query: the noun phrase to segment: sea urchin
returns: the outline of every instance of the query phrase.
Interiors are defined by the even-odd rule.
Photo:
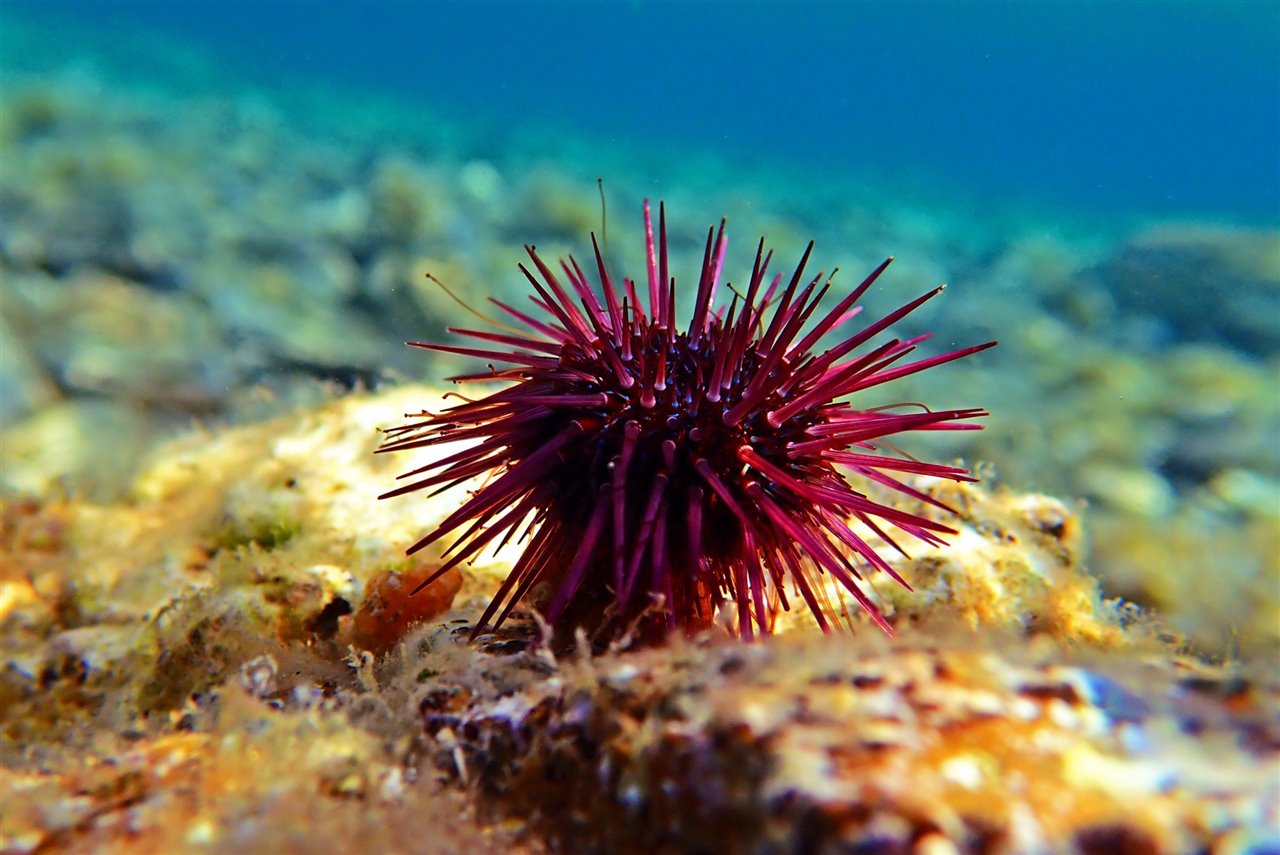
[[[683,331],[675,323],[675,279],[669,275],[664,207],[660,207],[657,242],[646,200],[647,291],[643,302],[634,280],[624,279],[619,292],[593,236],[598,286],[570,256],[556,273],[527,245],[533,270],[519,265],[534,290],[532,313],[490,299],[523,328],[496,325],[501,331],[449,330],[486,343],[481,348],[413,342],[411,346],[484,359],[490,370],[452,378],[456,382],[504,381],[513,385],[388,430],[380,453],[462,442],[464,447],[399,477],[409,481],[380,499],[430,489],[439,492],[486,474],[489,478],[408,553],[456,534],[434,579],[490,546],[522,541],[524,549],[475,629],[500,626],[518,603],[533,604],[560,633],[581,626],[605,639],[633,629],[654,638],[676,630],[693,632],[711,625],[723,605],[744,638],[771,631],[777,613],[798,595],[824,631],[840,616],[819,577],[827,573],[887,632],[888,625],[859,582],[878,570],[907,585],[868,539],[878,538],[901,552],[888,529],[937,545],[952,530],[935,520],[885,504],[856,489],[850,478],[863,479],[939,507],[940,502],[895,477],[896,472],[969,482],[968,470],[884,453],[876,442],[909,431],[978,428],[968,420],[986,415],[982,409],[931,410],[919,404],[861,410],[845,400],[852,394],[989,348],[992,342],[902,363],[928,335],[870,346],[868,342],[941,291],[934,289],[820,352],[815,347],[860,311],[855,304],[892,260],[887,260],[814,323],[808,323],[832,284],[821,273],[804,283],[811,242],[787,282],[768,273],[771,257],[761,239],[746,290],[718,309],[715,299],[725,252],[725,221],[709,230],[691,318]]]

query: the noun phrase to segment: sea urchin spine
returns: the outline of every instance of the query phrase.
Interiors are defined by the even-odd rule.
[[[490,298],[524,329],[449,330],[487,344],[471,347],[412,342],[411,346],[474,357],[506,366],[453,378],[454,382],[510,382],[504,389],[388,430],[382,453],[465,441],[465,447],[401,476],[408,482],[380,499],[427,489],[439,492],[485,474],[490,478],[408,553],[456,533],[437,575],[515,537],[525,548],[475,628],[501,625],[518,603],[529,601],[561,632],[581,626],[606,638],[637,628],[647,637],[706,628],[725,604],[744,638],[771,631],[777,613],[798,595],[824,631],[841,615],[818,576],[828,574],[887,632],[890,628],[859,582],[878,570],[907,585],[866,537],[873,535],[901,552],[890,529],[934,545],[953,530],[932,519],[876,501],[850,484],[852,475],[941,508],[940,502],[895,477],[896,473],[973,481],[967,469],[882,453],[876,441],[908,431],[979,428],[968,420],[987,415],[983,409],[930,410],[919,405],[858,410],[845,399],[858,392],[987,349],[994,341],[902,364],[928,335],[862,346],[943,290],[939,286],[821,352],[813,350],[824,336],[843,327],[861,308],[854,305],[892,260],[887,260],[813,324],[809,322],[832,284],[821,273],[805,282],[811,242],[788,281],[768,273],[771,258],[761,238],[745,296],[737,291],[726,309],[715,304],[725,250],[725,222],[709,230],[691,319],[685,331],[675,325],[675,279],[669,275],[664,207],[660,208],[657,241],[646,201],[647,289],[643,301],[634,280],[624,279],[619,292],[593,236],[598,286],[570,256],[554,273],[530,246],[525,247],[534,270],[519,265],[534,290],[532,314]]]

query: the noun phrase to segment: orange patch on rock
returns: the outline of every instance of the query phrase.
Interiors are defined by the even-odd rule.
[[[410,594],[419,584],[437,571],[437,564],[420,564],[402,572],[385,571],[374,576],[368,583],[368,594],[354,617],[352,641],[358,646],[378,654],[388,652],[414,626],[447,610],[463,584],[461,574],[456,567],[415,595]]]

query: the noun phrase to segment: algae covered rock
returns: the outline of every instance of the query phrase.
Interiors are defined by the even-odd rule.
[[[941,632],[912,632],[893,642],[871,637],[784,635],[756,645],[712,643],[554,663],[530,653],[512,655],[512,665],[471,661],[467,674],[438,674],[420,691],[418,706],[427,732],[436,736],[438,761],[478,787],[487,802],[525,817],[561,851],[638,852],[1189,852],[1222,843],[1262,845],[1274,831],[1280,755],[1279,689],[1272,678],[1246,679],[1162,657],[1069,656],[1053,644],[1011,645],[1007,639]],[[447,644],[443,630],[425,643]]]
[[[355,395],[269,422],[197,432],[157,450],[125,501],[107,505],[47,497],[6,501],[0,532],[0,764],[0,847],[14,851],[103,849],[324,851],[368,845],[399,851],[866,851],[1107,852],[1124,843],[1152,853],[1262,844],[1274,832],[1280,733],[1275,682],[1249,663],[1212,666],[1182,653],[1177,635],[1138,610],[1109,600],[1083,566],[1084,526],[1079,510],[1049,497],[950,485],[928,487],[960,511],[953,547],[897,563],[916,591],[876,586],[898,638],[888,639],[865,622],[832,636],[780,620],[780,636],[750,645],[715,634],[652,649],[555,656],[537,644],[538,617],[518,611],[502,631],[466,638],[513,557],[501,552],[463,568],[456,597],[405,601],[405,587],[440,558],[432,549],[411,565],[400,551],[451,510],[450,499],[377,503],[398,467],[373,453],[375,428],[438,398],[431,389],[407,388],[375,395]]]

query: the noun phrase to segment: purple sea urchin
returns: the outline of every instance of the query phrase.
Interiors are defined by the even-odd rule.
[[[560,630],[581,626],[608,637],[638,625],[650,637],[708,627],[725,604],[744,638],[771,631],[777,613],[798,595],[825,631],[839,617],[817,575],[829,573],[886,632],[891,629],[860,584],[865,574],[880,571],[907,585],[864,536],[869,532],[900,551],[887,528],[935,545],[952,529],[934,520],[878,502],[853,487],[850,474],[937,506],[939,502],[895,477],[894,472],[974,481],[966,469],[882,453],[876,441],[908,431],[976,428],[984,409],[930,410],[920,405],[860,410],[844,399],[854,393],[990,348],[994,341],[900,364],[929,335],[862,346],[941,291],[938,287],[821,352],[816,345],[860,311],[855,304],[892,260],[887,260],[816,322],[808,323],[832,284],[821,273],[804,283],[811,242],[788,280],[767,274],[772,255],[760,240],[747,289],[717,311],[716,296],[725,250],[725,221],[709,230],[692,315],[685,331],[675,325],[675,279],[669,275],[664,207],[660,207],[657,242],[646,200],[647,290],[643,301],[634,280],[624,279],[620,293],[592,236],[599,283],[594,286],[572,256],[559,264],[563,280],[527,245],[534,271],[519,265],[532,287],[533,314],[491,298],[491,302],[526,329],[499,332],[450,330],[500,348],[409,343],[430,350],[466,355],[510,366],[452,378],[455,382],[506,381],[514,385],[389,430],[380,453],[466,441],[465,447],[399,477],[409,481],[380,499],[432,488],[438,492],[486,473],[491,477],[409,553],[456,533],[437,578],[490,546],[525,540],[524,550],[475,628],[501,625],[517,604],[529,600]]]

